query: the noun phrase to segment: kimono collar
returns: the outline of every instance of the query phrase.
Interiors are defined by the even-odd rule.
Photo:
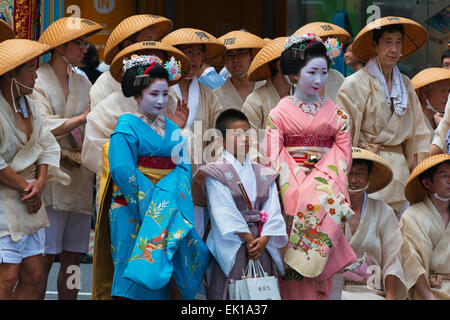
[[[188,100],[187,104],[189,108],[189,113],[187,122],[186,126],[191,127],[194,121],[196,115],[200,97],[200,89],[198,79],[196,75],[195,74],[190,83],[188,93]],[[178,84],[175,84],[173,87],[179,98],[180,99],[182,99],[182,96],[180,88]]]
[[[391,99],[393,100],[394,108],[396,114],[400,116],[406,113],[407,109],[408,99],[408,95],[404,83],[403,79],[397,65],[395,65],[392,71],[392,86],[390,95],[387,87],[386,80],[381,70],[380,66],[378,62],[378,58],[375,56],[370,59],[366,66],[369,73],[379,81],[383,88],[388,105],[391,105]]]
[[[251,163],[247,154],[246,156],[243,164],[242,164],[230,153],[226,150],[224,148],[222,156],[229,162],[233,165],[233,167],[239,166],[241,168],[247,165],[251,165]]]

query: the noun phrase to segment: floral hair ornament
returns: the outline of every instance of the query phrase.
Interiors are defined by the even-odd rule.
[[[312,43],[317,41],[322,42],[320,38],[313,34],[309,33],[306,34],[298,35],[294,34],[289,37],[285,44],[284,49],[291,49],[294,58],[298,58],[301,60],[305,59],[304,58],[304,54],[306,50]],[[298,47],[295,45],[300,44]]]
[[[343,45],[337,38],[328,38],[324,43],[325,46],[327,50],[327,54],[330,59],[331,60],[332,60],[340,55],[342,51]]]
[[[139,55],[139,56],[135,54],[130,57],[130,59],[123,59],[123,72],[125,72],[129,69],[138,66],[137,73],[133,85],[138,87],[141,83],[145,86],[149,84],[151,79],[148,73],[154,66],[159,65],[163,66],[169,74],[169,81],[174,80],[178,80],[181,76],[181,63],[175,60],[175,58],[173,57],[163,65],[163,61],[159,57],[152,55]],[[147,69],[143,66],[148,66]]]

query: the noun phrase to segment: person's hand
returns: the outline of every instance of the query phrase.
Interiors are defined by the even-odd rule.
[[[266,236],[263,236],[252,241],[247,248],[249,256],[251,259],[256,260],[260,258],[265,249],[270,237]]]
[[[442,119],[443,119],[443,115],[439,113],[435,113],[433,117],[435,121],[436,125],[437,127]]]
[[[42,195],[45,185],[42,181],[38,179],[29,183],[24,190],[20,193],[21,197],[21,201],[25,201],[28,207],[28,213],[31,214],[37,213],[42,205]]]
[[[172,121],[178,125],[180,129],[184,129],[186,125],[188,119],[189,113],[189,109],[185,100],[183,99],[181,102],[178,98],[176,110],[173,114],[170,110],[167,113],[167,117]]]

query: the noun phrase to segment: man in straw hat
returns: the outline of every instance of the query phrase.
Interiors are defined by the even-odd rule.
[[[100,180],[102,157],[102,147],[109,139],[116,126],[118,118],[123,114],[127,112],[135,112],[138,108],[138,104],[134,97],[125,97],[121,89],[112,93],[92,110],[87,117],[87,121],[81,156],[82,165],[96,174],[97,194],[98,201],[98,188],[100,185]],[[167,55],[174,56],[181,62],[182,68],[182,76],[184,77],[190,69],[190,63],[188,59],[182,52],[175,48],[157,41],[146,41],[133,44],[120,51],[111,62],[110,73],[116,83],[120,83],[123,73],[123,61],[135,54],[151,54],[156,55],[165,60]],[[171,112],[167,113],[167,108],[181,110],[181,104],[177,105],[176,99],[169,95],[169,99],[168,106],[165,111],[166,115],[180,126],[183,126],[186,120],[185,118],[183,123],[173,117]],[[188,112],[186,105],[184,104],[182,114]],[[175,113],[177,116],[180,112]]]
[[[88,253],[91,218],[93,211],[93,187],[94,175],[81,165],[81,149],[85,129],[86,117],[90,110],[89,105],[89,91],[92,85],[87,78],[76,73],[72,67],[81,65],[86,49],[86,38],[100,31],[103,27],[97,23],[83,18],[64,17],[52,23],[42,34],[38,41],[48,45],[52,48],[50,61],[41,65],[37,71],[38,77],[34,91],[30,98],[35,101],[44,122],[58,140],[61,147],[61,165],[64,171],[71,176],[72,182],[69,186],[65,187],[58,183],[48,183],[44,192],[44,199],[50,222],[50,227],[46,228],[46,251],[44,259],[43,272],[44,276],[41,287],[41,299],[45,296],[47,278],[56,255],[59,254],[61,265],[58,278],[58,291],[60,299],[76,299],[79,290],[67,288],[67,280],[71,273],[66,271],[69,266],[79,265],[81,253]]]
[[[188,28],[181,28],[170,33],[162,39],[163,43],[176,47],[188,57],[191,63],[191,68],[189,74],[175,85],[170,87],[169,93],[180,100],[185,100],[189,109],[189,114],[186,126],[192,134],[188,141],[191,162],[193,173],[196,169],[196,166],[205,163],[204,149],[209,142],[208,139],[213,137],[203,137],[206,130],[214,128],[216,118],[223,108],[218,98],[210,88],[198,81],[197,73],[203,62],[208,62],[220,56],[225,52],[226,48],[217,38],[206,32],[198,29]]]
[[[265,80],[256,82],[250,81],[247,76],[250,65],[254,57],[266,43],[262,38],[248,32],[239,30],[232,31],[220,37],[218,40],[224,44],[227,50],[221,58],[225,66],[231,75],[220,88],[213,90],[224,109],[235,108],[233,109],[241,110],[243,104],[248,95],[265,83]]]
[[[392,208],[382,201],[370,198],[370,194],[386,187],[392,179],[392,171],[389,164],[379,156],[367,150],[353,147],[352,152],[353,160],[352,167],[348,175],[348,187],[352,209],[355,214],[344,224],[344,232],[346,237],[359,259],[357,263],[346,268],[344,275],[344,285],[342,295],[344,300],[406,299],[407,293],[400,253],[402,241],[402,237],[397,219]]]
[[[131,16],[125,19],[115,27],[109,36],[104,49],[104,60],[105,64],[110,65],[117,53],[131,44],[144,41],[158,41],[170,31],[173,25],[172,21],[164,17],[150,14],[140,14]],[[97,80],[92,87],[90,92],[91,108],[95,108],[98,104],[114,92],[121,92],[121,87],[119,82],[113,78],[108,70],[103,73]]]
[[[450,70],[443,68],[428,68],[421,71],[413,77],[411,81],[414,89],[416,92],[421,104],[424,116],[425,123],[430,133],[431,138],[430,143],[433,139],[435,131],[443,117],[450,90]]]
[[[357,58],[363,61],[368,61],[364,68],[352,75],[346,78],[339,91],[336,102],[349,113],[351,121],[352,146],[359,146],[372,151],[379,155],[391,164],[394,174],[393,179],[387,187],[371,195],[375,199],[383,200],[393,208],[397,215],[401,214],[406,203],[403,190],[411,169],[417,164],[420,159],[428,153],[429,145],[429,134],[424,121],[420,103],[409,78],[401,74],[396,64],[400,58],[404,58],[415,52],[426,42],[428,35],[424,28],[412,20],[400,17],[385,17],[372,22],[362,29],[353,42],[352,51]]]
[[[248,73],[248,80],[254,82],[266,80],[266,83],[261,87],[255,90],[248,96],[243,105],[242,110],[249,120],[251,128],[258,131],[265,128],[269,113],[283,97],[293,93],[293,87],[282,73],[280,67],[280,56],[284,49],[284,45],[287,41],[287,37],[280,37],[270,41],[257,53],[250,66]]]
[[[421,162],[414,170],[408,180],[405,190],[405,196],[412,204],[404,213],[400,221],[400,226],[403,237],[402,256],[404,270],[410,299],[435,299],[450,300],[450,253],[449,249],[450,237],[449,223],[450,219],[449,205],[450,195],[450,154],[439,154],[428,158]]]
[[[33,90],[37,76],[36,71],[36,58],[50,50],[48,45],[25,39],[11,39],[0,42],[0,184],[0,300],[11,299],[37,299],[39,285],[42,275],[42,254],[44,253],[45,235],[44,229],[49,223],[42,199],[42,194],[48,177],[66,184],[70,184],[70,177],[59,170],[60,148],[55,138],[42,122],[35,104],[27,97]]]
[[[344,29],[336,25],[326,22],[314,22],[305,25],[298,29],[294,34],[300,35],[308,33],[312,33],[319,37],[325,42],[330,38],[337,38],[341,46],[348,41],[351,37],[349,33]],[[326,83],[319,93],[320,97],[327,97],[335,102],[336,100],[337,93],[345,78],[339,71],[330,68],[328,71],[328,78]]]

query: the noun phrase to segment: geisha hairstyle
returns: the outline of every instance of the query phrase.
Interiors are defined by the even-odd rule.
[[[326,60],[329,69],[331,65],[331,59],[327,48],[320,38],[309,34],[300,36],[294,35],[289,38],[285,46],[285,49],[282,53],[280,59],[280,64],[281,72],[286,75],[298,74],[303,67],[313,58],[321,57]]]

